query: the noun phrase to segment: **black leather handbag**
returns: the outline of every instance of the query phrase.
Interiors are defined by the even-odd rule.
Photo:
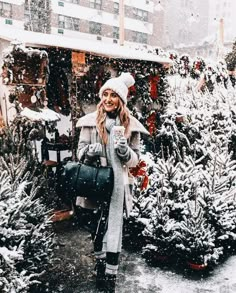
[[[114,178],[113,171],[111,167],[105,167],[101,166],[99,167],[83,164],[79,162],[67,162],[64,167],[60,182],[61,186],[60,186],[68,195],[73,197],[80,196],[99,201],[108,201],[112,194],[114,183]]]

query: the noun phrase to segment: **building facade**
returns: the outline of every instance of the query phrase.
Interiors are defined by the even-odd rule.
[[[160,47],[166,49],[175,50],[178,52],[189,52],[193,57],[200,54],[203,57],[216,58],[219,47],[219,20],[224,19],[224,28],[223,33],[224,41],[229,48],[234,41],[235,35],[233,28],[236,26],[236,19],[232,16],[236,8],[236,1],[228,0],[198,0],[200,1],[189,0],[80,0],[0,0],[0,27],[13,27],[19,29],[49,34],[78,39],[89,40],[104,44],[108,43],[113,44],[121,44],[121,31],[124,38],[123,45],[137,48],[154,47]],[[124,7],[124,14],[122,18],[120,7]]]
[[[0,24],[4,26],[12,26],[19,29],[58,35],[75,38],[92,40],[100,42],[118,44],[120,41],[120,31],[121,21],[123,22],[124,32],[124,45],[145,46],[164,46],[163,29],[163,13],[159,13],[158,18],[155,12],[155,6],[158,1],[141,0],[137,1],[129,0],[57,0],[5,0],[0,2]],[[120,8],[121,2],[124,7],[124,17],[120,18]]]
[[[8,26],[14,26],[15,28],[24,29],[24,1],[19,0],[8,0],[4,1],[0,1],[0,25],[1,27]]]

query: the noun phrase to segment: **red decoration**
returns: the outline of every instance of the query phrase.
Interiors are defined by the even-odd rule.
[[[155,76],[150,75],[148,79],[149,79],[150,87],[150,95],[153,100],[156,100],[158,97],[157,85],[160,78],[157,75]]]
[[[69,210],[66,209],[62,210],[56,210],[54,211],[52,216],[51,218],[52,222],[57,222],[70,219],[73,216],[74,212],[73,210]]]
[[[182,115],[178,115],[180,116],[176,116],[175,121],[177,123],[184,123],[185,119],[186,118]]]
[[[156,112],[153,112],[147,119],[148,130],[149,130],[150,135],[154,136],[153,135],[155,134],[156,130]]]
[[[146,172],[146,166],[147,166],[145,161],[141,160],[140,160],[138,164],[137,163],[136,167],[130,168],[130,173],[135,177],[142,176],[144,177],[142,182],[141,189],[142,190],[146,189],[148,185],[149,180],[148,176]]]
[[[136,89],[135,85],[131,86],[129,89],[128,96],[132,95],[131,96],[133,95],[134,97],[136,94]],[[132,75],[134,78],[135,80],[135,76],[133,73]]]
[[[96,92],[100,92],[99,91],[102,86],[102,84],[103,84],[101,79],[98,79],[96,82]]]
[[[201,62],[199,61],[197,61],[195,65],[195,68],[198,70],[200,70]]]
[[[195,270],[199,270],[197,271],[202,270],[203,270],[207,268],[207,264],[197,264],[189,262],[187,262],[187,263],[191,269]]]
[[[132,85],[129,89],[129,91],[128,95],[134,95],[135,97],[136,92],[136,88],[134,84],[133,87]]]
[[[105,68],[101,68],[98,73],[96,83],[96,92],[100,92],[99,91],[103,84],[104,69]]]

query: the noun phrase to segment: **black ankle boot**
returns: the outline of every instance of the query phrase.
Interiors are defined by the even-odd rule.
[[[106,283],[105,292],[108,293],[115,293],[116,279],[116,275],[112,274],[106,274]]]
[[[97,260],[96,261],[96,288],[99,290],[103,291],[105,287],[106,280],[105,273],[105,268],[106,264],[105,260],[101,259]]]

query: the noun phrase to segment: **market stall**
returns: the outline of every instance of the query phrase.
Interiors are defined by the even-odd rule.
[[[97,42],[67,38],[55,35],[45,38],[44,34],[27,31],[19,31],[18,41],[3,49],[3,67],[2,78],[4,94],[8,103],[3,112],[7,113],[10,108],[15,107],[16,112],[20,112],[25,106],[31,109],[47,107],[63,116],[68,116],[67,125],[64,125],[64,136],[71,132],[73,142],[72,147],[72,158],[76,157],[76,133],[75,126],[78,118],[89,112],[93,111],[98,100],[98,91],[101,86],[109,77],[118,75],[122,71],[130,71],[137,82],[130,91],[128,99],[129,106],[133,113],[149,130],[154,135],[158,122],[158,112],[163,110],[168,100],[167,83],[165,78],[166,68],[171,64],[171,60],[160,56],[156,54],[155,48],[142,48],[137,49],[111,44],[104,44]],[[16,33],[1,31],[0,38],[11,41],[15,38]],[[10,119],[13,115],[4,114]],[[63,133],[59,129],[59,136]],[[5,87],[9,89],[4,92]]]

